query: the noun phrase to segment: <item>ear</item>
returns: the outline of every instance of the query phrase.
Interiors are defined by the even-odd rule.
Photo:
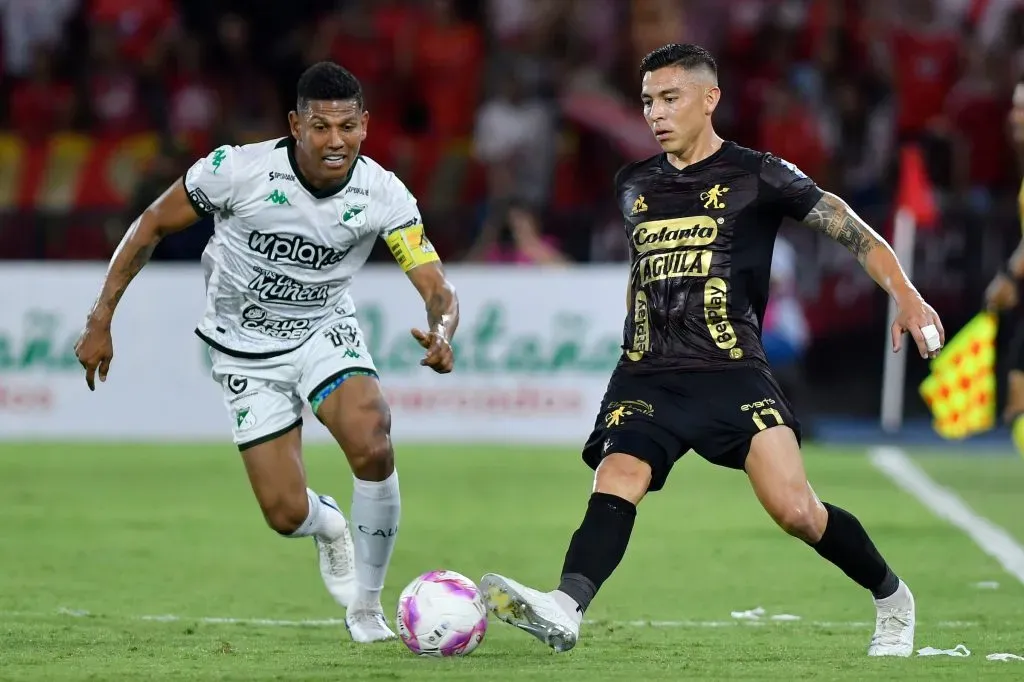
[[[721,97],[720,87],[714,86],[705,90],[704,101],[704,110],[706,115],[711,116],[717,107]]]
[[[360,141],[365,141],[367,134],[368,130],[369,112],[364,110],[361,117],[361,128]]]
[[[297,140],[300,138],[300,119],[297,111],[289,111],[288,118],[290,132],[293,138]]]

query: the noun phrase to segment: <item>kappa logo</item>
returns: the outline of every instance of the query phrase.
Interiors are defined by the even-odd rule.
[[[723,195],[729,192],[729,187],[723,187],[718,183],[701,194],[700,197],[704,202],[703,207],[707,209],[726,209],[726,204],[721,199]]]
[[[634,202],[632,208],[632,215],[636,215],[647,211],[648,207],[645,201],[645,198],[641,193]]]
[[[291,205],[285,193],[276,189],[263,201],[270,202],[276,205]]]
[[[211,164],[213,168],[213,174],[217,174],[221,166],[227,155],[227,147],[220,147],[214,151],[211,161]]]

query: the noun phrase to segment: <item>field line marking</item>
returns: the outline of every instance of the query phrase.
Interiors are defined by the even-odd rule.
[[[954,492],[936,483],[899,448],[888,446],[882,446],[870,449],[869,461],[898,486],[913,496],[938,517],[945,520],[965,533],[987,554],[996,559],[1006,571],[1024,583],[1024,547],[1007,531],[976,513]]]
[[[138,616],[113,614],[108,615],[77,609],[62,608],[51,612],[12,611],[0,611],[0,621],[12,618],[50,618],[57,616],[86,619],[90,618],[171,623],[193,623],[217,625],[244,625],[264,627],[339,627],[344,625],[344,619],[284,619],[217,617],[194,617],[171,614],[159,614]],[[823,628],[845,628],[856,629],[873,627],[873,622],[833,621],[777,620],[767,618],[759,620],[734,619],[726,620],[616,620],[596,619],[583,621],[588,625],[621,627],[654,628],[713,628],[774,625],[782,627],[788,624],[800,624]],[[943,628],[955,628],[974,627],[978,623],[969,621],[942,621],[935,624]]]

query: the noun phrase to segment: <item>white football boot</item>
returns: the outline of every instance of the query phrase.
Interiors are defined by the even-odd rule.
[[[876,600],[876,628],[868,649],[868,656],[886,656],[909,657],[913,654],[916,617],[914,597],[908,588],[901,580],[897,591],[891,596],[883,600]]]
[[[514,580],[495,574],[485,574],[480,581],[480,588],[488,608],[498,618],[527,632],[560,653],[574,648],[579,635],[579,623],[554,598],[550,593],[544,593],[522,585]]]
[[[326,541],[318,537],[313,538],[319,554],[319,564],[321,576],[329,593],[340,606],[347,608],[353,603],[356,591],[355,558],[354,544],[350,534],[347,521],[334,499],[330,496],[319,495],[321,501],[339,512],[344,528],[338,537],[332,541]]]
[[[370,605],[355,605],[349,608],[345,620],[346,627],[353,641],[359,643],[369,643],[388,640],[397,638],[395,634],[388,625],[381,605],[378,603]]]

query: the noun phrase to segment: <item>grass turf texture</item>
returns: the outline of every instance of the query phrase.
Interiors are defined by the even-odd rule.
[[[678,465],[665,489],[642,503],[628,554],[589,611],[580,644],[568,654],[555,654],[534,639],[492,619],[485,640],[473,655],[459,660],[416,659],[398,641],[365,647],[351,643],[342,625],[292,626],[208,623],[203,617],[295,620],[344,618],[321,586],[312,540],[281,540],[265,527],[231,444],[211,446],[0,445],[0,499],[5,521],[0,544],[0,680],[456,680],[769,679],[864,680],[1021,679],[1024,662],[986,662],[988,652],[1024,653],[1020,637],[1024,587],[957,530],[940,520],[874,470],[860,450],[808,448],[806,465],[818,495],[857,514],[897,572],[909,582],[919,603],[916,648],[968,645],[970,658],[867,659],[874,612],[869,596],[803,544],[782,534],[760,509],[743,474],[715,468],[690,454]],[[544,590],[555,585],[567,542],[584,510],[592,476],[572,450],[480,447],[402,447],[397,450],[404,508],[401,529],[384,597],[389,621],[401,587],[426,570],[449,567],[476,579],[486,571],[502,572]],[[930,457],[918,452],[918,460],[939,482],[958,491],[977,510],[1024,540],[1019,491],[1024,490],[1024,462],[1010,457]],[[347,505],[352,483],[340,451],[314,446],[306,454],[311,486]],[[761,607],[769,614],[797,614],[802,620],[751,625],[730,619],[730,611]],[[139,617],[174,613],[181,619],[162,623]],[[661,627],[637,626],[636,620],[676,621]],[[998,590],[977,589],[980,581],[999,581]]]

